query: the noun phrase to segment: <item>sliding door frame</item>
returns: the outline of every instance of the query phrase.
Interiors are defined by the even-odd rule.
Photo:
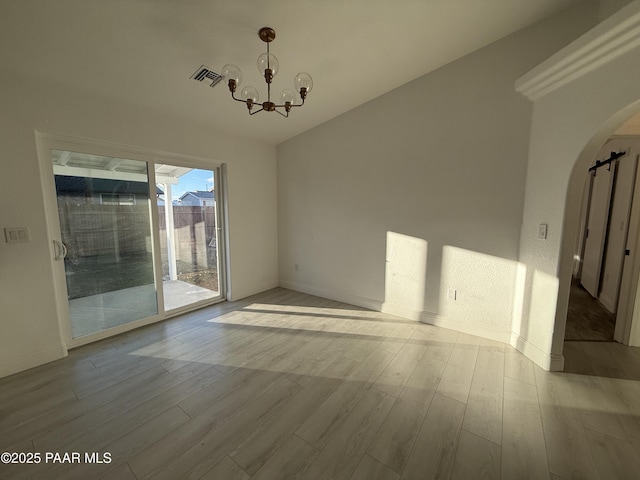
[[[147,148],[124,145],[103,141],[51,134],[36,131],[35,135],[47,229],[47,234],[56,300],[56,311],[61,339],[67,348],[73,348],[150,324],[165,320],[174,316],[229,299],[228,284],[228,216],[226,185],[226,169],[224,163],[205,158],[166,152]],[[59,254],[55,242],[60,242],[62,237],[59,223],[55,182],[50,150],[59,150],[129,159],[146,162],[149,187],[152,247],[154,266],[154,282],[157,294],[158,314],[111,328],[92,334],[76,338],[72,337],[64,262],[56,259]],[[158,226],[158,206],[153,194],[156,185],[155,164],[167,164],[213,171],[215,175],[215,186],[217,242],[219,289],[220,296],[210,300],[204,300],[165,312],[162,282],[162,262],[160,253],[160,232]]]

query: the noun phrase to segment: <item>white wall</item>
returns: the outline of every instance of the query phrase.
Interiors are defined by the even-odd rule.
[[[0,227],[28,226],[32,241],[22,244],[10,244],[0,241],[0,377],[62,356],[66,352],[59,331],[56,315],[51,257],[47,236],[34,131],[94,139],[201,157],[228,163],[228,187],[230,222],[231,292],[236,299],[277,286],[277,233],[275,148],[212,131],[205,125],[194,125],[181,118],[170,118],[157,112],[140,110],[133,105],[124,105],[80,91],[70,91],[58,86],[18,77],[4,71],[0,76],[0,143],[2,147],[0,166],[3,181],[0,190]]]
[[[605,19],[619,11],[622,8],[631,2],[631,0],[598,0],[598,18],[600,21]]]
[[[596,34],[615,42],[621,35],[605,35],[609,31],[619,27],[623,22],[633,17],[634,33],[619,46],[625,53],[619,56],[601,54],[598,59],[611,59],[594,70],[580,70],[568,78],[573,80],[544,95],[535,97],[523,222],[520,245],[520,262],[526,267],[526,281],[524,293],[523,316],[519,329],[518,346],[546,368],[562,368],[562,351],[571,273],[572,256],[577,232],[585,169],[592,164],[597,152],[611,134],[640,107],[636,102],[640,99],[640,48],[630,48],[637,43],[640,2],[634,2],[597,28],[584,39],[597,38]],[[569,56],[571,49],[565,54],[561,52],[542,66],[548,73]],[[545,241],[537,240],[537,226],[542,223],[549,224],[549,238]]]
[[[594,24],[597,11],[583,6],[512,35],[361,106],[278,146],[278,212],[280,285],[505,341],[510,337],[513,315],[519,316],[521,299],[516,298],[521,273],[518,258],[532,104],[514,91],[514,80]],[[457,300],[448,299],[449,289],[456,289]]]

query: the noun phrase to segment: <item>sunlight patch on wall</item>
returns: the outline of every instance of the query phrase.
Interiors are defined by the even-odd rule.
[[[527,275],[527,268],[525,264],[518,262],[516,269],[516,274],[514,292],[514,298],[512,320],[512,333],[520,336],[522,328],[522,324],[525,300],[525,296]]]
[[[449,245],[445,245],[443,249],[441,275],[441,283],[439,304],[440,308],[439,314],[453,318],[457,321],[466,323],[487,329],[504,332],[510,331],[514,304],[514,282],[517,278],[518,262],[511,260]]]
[[[388,231],[386,248],[385,285],[385,300],[382,306],[382,311],[388,313],[397,315],[414,320],[419,320],[425,306],[425,292],[427,269],[427,262],[428,242],[423,239]]]
[[[546,273],[536,269],[533,273],[528,319],[528,323],[526,331],[526,335],[520,335],[525,337],[527,341],[536,345],[547,345],[550,352],[553,332],[553,326],[547,323],[548,319],[555,320],[559,282],[558,277]]]

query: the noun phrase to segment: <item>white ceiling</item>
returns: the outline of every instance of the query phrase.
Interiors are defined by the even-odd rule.
[[[0,0],[0,68],[36,77],[44,82],[57,82],[159,112],[187,117],[221,131],[235,133],[272,144],[279,143],[496,40],[581,1],[577,0],[154,0]],[[232,101],[223,82],[212,89],[189,78],[202,63],[218,72],[225,63],[237,64],[244,73],[243,85],[251,84],[259,89],[263,101],[266,92],[264,82],[254,63],[264,48],[256,33],[263,25],[275,28],[277,37],[270,49],[280,60],[280,71],[273,84],[274,94],[291,87],[294,75],[307,70],[315,79],[305,107],[294,110],[288,120],[267,111],[250,117],[242,104]]]

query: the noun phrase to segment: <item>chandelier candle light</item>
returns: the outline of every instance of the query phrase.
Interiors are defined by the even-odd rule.
[[[240,99],[235,96],[236,91],[240,85],[242,78],[241,70],[236,65],[228,64],[223,67],[221,74],[227,80],[229,89],[234,100],[245,103],[251,116],[262,111],[276,112],[287,118],[292,107],[298,107],[303,106],[307,95],[313,87],[313,81],[311,76],[304,72],[298,73],[294,79],[294,86],[300,93],[301,103],[296,103],[296,93],[290,89],[283,90],[280,94],[280,103],[276,104],[271,99],[271,84],[279,69],[278,59],[269,50],[269,45],[275,38],[275,32],[272,28],[264,27],[259,30],[258,34],[261,40],[265,42],[268,50],[257,58],[257,69],[263,74],[267,85],[267,100],[260,104],[258,90],[251,86],[245,86],[240,93]],[[254,105],[261,105],[260,109],[253,111]],[[286,113],[282,113],[279,109],[284,109]]]

